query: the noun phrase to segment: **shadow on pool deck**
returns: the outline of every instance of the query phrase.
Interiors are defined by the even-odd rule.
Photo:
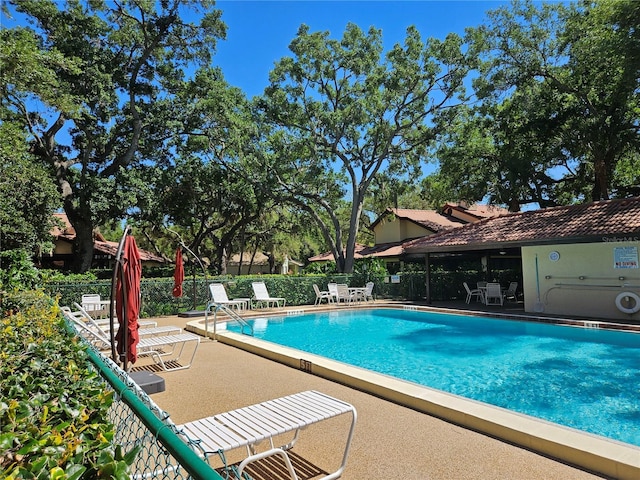
[[[528,450],[377,397],[359,390],[281,364],[232,346],[211,340],[204,340],[190,369],[161,374],[166,381],[166,391],[152,395],[152,399],[163,409],[170,413],[174,422],[181,423],[305,390],[319,390],[356,406],[359,417],[343,480],[364,480],[381,478],[464,480],[468,479],[569,480],[605,478],[559,462]],[[337,418],[312,426],[303,432],[295,450],[304,460],[327,471],[332,471],[339,463],[349,423]],[[157,319],[159,324],[185,326],[191,319],[170,316]],[[259,314],[274,313],[276,309],[260,309]],[[229,462],[238,462],[243,456],[229,457]],[[318,307],[305,306],[289,308],[311,310]]]

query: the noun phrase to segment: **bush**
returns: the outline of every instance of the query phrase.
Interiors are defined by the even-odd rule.
[[[24,292],[4,297],[4,304],[13,306],[8,315],[2,315],[0,326],[0,392],[0,470],[4,479],[50,479],[129,478],[128,469],[137,451],[124,455],[120,446],[113,445],[114,427],[108,420],[108,412],[113,400],[113,391],[108,388],[91,365],[83,345],[69,333],[54,301],[40,292]]]

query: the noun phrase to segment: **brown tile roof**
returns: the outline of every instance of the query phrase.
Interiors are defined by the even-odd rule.
[[[444,212],[448,209],[456,210],[462,212],[480,219],[493,217],[510,213],[507,209],[498,206],[479,204],[473,204],[469,206],[453,203],[447,203],[443,208]]]
[[[333,255],[330,251],[308,258],[308,261],[312,262],[323,261],[335,261]],[[363,258],[360,252],[364,249],[370,247],[360,244],[356,244],[355,247],[354,258],[357,259]]]
[[[110,255],[115,258],[117,251],[119,243],[118,242],[104,241],[100,241],[96,240],[94,243],[94,250],[101,253]],[[150,252],[142,249],[138,248],[141,260],[142,261],[162,263],[166,263],[165,259]]]
[[[399,218],[407,220],[422,226],[425,228],[434,232],[438,232],[457,227],[465,223],[455,218],[446,216],[434,210],[401,209],[389,208],[377,219],[370,225],[370,230],[386,216],[391,213],[396,215]]]
[[[405,253],[413,254],[418,253],[489,248],[493,245],[526,245],[546,243],[576,243],[594,241],[613,240],[631,237],[636,240],[640,240],[640,196],[626,199],[596,202],[579,205],[555,207],[546,209],[514,213],[486,219],[435,235],[414,240],[405,244]]]

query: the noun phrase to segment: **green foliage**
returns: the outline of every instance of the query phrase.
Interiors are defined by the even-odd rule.
[[[12,291],[30,289],[35,288],[40,282],[41,278],[38,270],[36,270],[31,259],[31,255],[22,249],[14,250],[0,251],[0,286],[0,291]]]
[[[15,9],[33,25],[32,29],[16,28],[3,32],[2,69],[2,106],[28,134],[32,153],[49,169],[50,177],[62,195],[63,207],[76,231],[76,272],[84,272],[91,267],[93,227],[114,219],[125,218],[138,203],[136,198],[144,186],[135,172],[147,164],[155,164],[168,156],[172,149],[171,140],[183,129],[180,105],[174,105],[176,93],[182,86],[185,72],[209,63],[218,39],[225,36],[226,28],[212,1],[138,2],[58,2],[50,0],[32,1],[15,0],[6,8]],[[198,25],[184,21],[193,11],[197,13]]]
[[[480,52],[479,74],[474,80],[474,89],[480,101],[461,116],[444,116],[439,119],[445,127],[437,154],[440,161],[440,170],[422,185],[430,200],[478,200],[488,197],[492,203],[508,206],[511,211],[518,211],[522,205],[535,202],[543,207],[571,203],[577,200],[606,200],[612,195],[623,196],[637,194],[636,175],[629,175],[627,161],[637,153],[640,143],[637,126],[640,103],[637,73],[640,67],[640,40],[637,34],[638,2],[602,0],[598,2],[544,3],[522,0],[489,12],[487,24],[469,31],[468,42]]]
[[[17,122],[0,122],[0,196],[2,203],[0,210],[0,250],[25,249],[31,256],[52,247],[50,231],[53,225],[53,213],[60,205],[59,195],[47,170],[28,153],[28,144],[24,132]]]
[[[113,401],[113,392],[107,388],[90,364],[82,346],[69,333],[60,317],[57,305],[47,296],[39,292],[23,292],[2,299],[6,303],[17,306],[9,315],[3,315],[0,324],[0,389],[3,393],[0,404],[0,470],[6,479],[60,478],[75,479],[129,479],[128,467],[137,453],[135,449],[125,454],[120,446],[113,446],[114,426],[107,421],[107,412]]]
[[[270,188],[279,193],[282,200],[308,213],[320,229],[336,260],[338,271],[350,273],[353,269],[354,255],[367,191],[376,177],[411,179],[420,172],[420,161],[426,156],[435,132],[432,121],[442,110],[450,108],[464,96],[464,80],[471,57],[466,57],[459,37],[450,34],[443,42],[432,38],[424,42],[415,28],[408,27],[404,44],[396,44],[390,51],[383,53],[382,32],[372,27],[365,33],[357,25],[348,24],[341,39],[332,39],[329,32],[310,32],[308,26],[302,25],[290,46],[293,56],[281,59],[271,73],[269,86],[259,104],[276,133],[269,138],[275,154],[265,158],[263,169],[270,174]]]

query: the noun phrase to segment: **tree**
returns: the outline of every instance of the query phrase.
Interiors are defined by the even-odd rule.
[[[640,138],[637,112],[639,105],[638,72],[640,68],[640,44],[637,32],[638,6],[636,2],[605,1],[585,2],[568,6],[560,3],[536,5],[531,1],[514,2],[510,8],[500,8],[490,13],[490,23],[478,29],[484,46],[485,60],[475,83],[476,91],[485,104],[489,120],[499,120],[491,126],[493,147],[519,143],[521,152],[526,152],[528,158],[521,158],[509,167],[510,173],[518,170],[525,174],[520,183],[540,192],[550,204],[569,199],[606,200],[615,188],[612,184],[618,164],[631,153],[638,150]],[[512,205],[529,200],[515,188],[507,204]],[[509,111],[516,114],[506,125],[492,114]],[[502,162],[508,162],[514,153],[497,148],[495,152]],[[476,166],[482,171],[490,170],[493,165],[487,163]],[[513,119],[517,119],[518,127],[514,132],[509,129]],[[561,165],[564,171],[554,170],[555,178],[547,170]],[[523,165],[528,161],[537,167],[527,171]],[[459,136],[463,146],[467,140]]]
[[[212,9],[213,1],[203,0],[197,3],[184,0],[153,2],[87,2],[68,1],[62,11],[54,1],[15,0],[12,5],[37,26],[34,30],[17,28],[2,33],[8,37],[31,36],[37,46],[36,55],[45,59],[52,75],[46,82],[9,82],[3,90],[3,103],[21,118],[30,135],[31,152],[49,167],[61,193],[65,211],[76,231],[74,271],[83,272],[90,268],[93,255],[93,226],[112,219],[125,217],[135,204],[135,192],[126,188],[129,171],[148,161],[154,161],[160,156],[170,154],[166,143],[180,127],[174,120],[172,101],[176,86],[191,66],[209,62],[217,39],[225,36],[225,27],[220,18],[220,12]],[[190,10],[205,11],[198,25],[184,22],[180,15]],[[29,67],[32,61],[29,55],[19,55],[16,62],[25,62],[15,68]]]
[[[11,250],[23,250],[27,258],[31,258],[46,248],[52,248],[51,230],[54,225],[53,213],[60,205],[58,194],[47,170],[28,154],[28,144],[21,126],[11,122],[3,122],[0,126],[0,196],[3,200],[0,209],[0,252]]]
[[[384,172],[391,178],[417,171],[436,132],[430,122],[439,112],[451,106],[464,92],[463,83],[467,70],[461,39],[452,34],[444,41],[429,39],[425,44],[414,27],[409,28],[403,45],[396,44],[383,58],[381,31],[372,27],[366,35],[355,25],[349,23],[341,40],[331,40],[328,32],[309,33],[308,26],[301,26],[289,48],[294,56],[281,59],[271,73],[270,82],[261,104],[267,119],[274,127],[269,152],[262,167],[272,175],[271,185],[283,199],[308,213],[318,225],[335,258],[339,271],[352,272],[355,247],[367,192],[376,176]],[[337,213],[347,196],[348,222],[344,228]],[[342,239],[346,231],[346,245]]]

